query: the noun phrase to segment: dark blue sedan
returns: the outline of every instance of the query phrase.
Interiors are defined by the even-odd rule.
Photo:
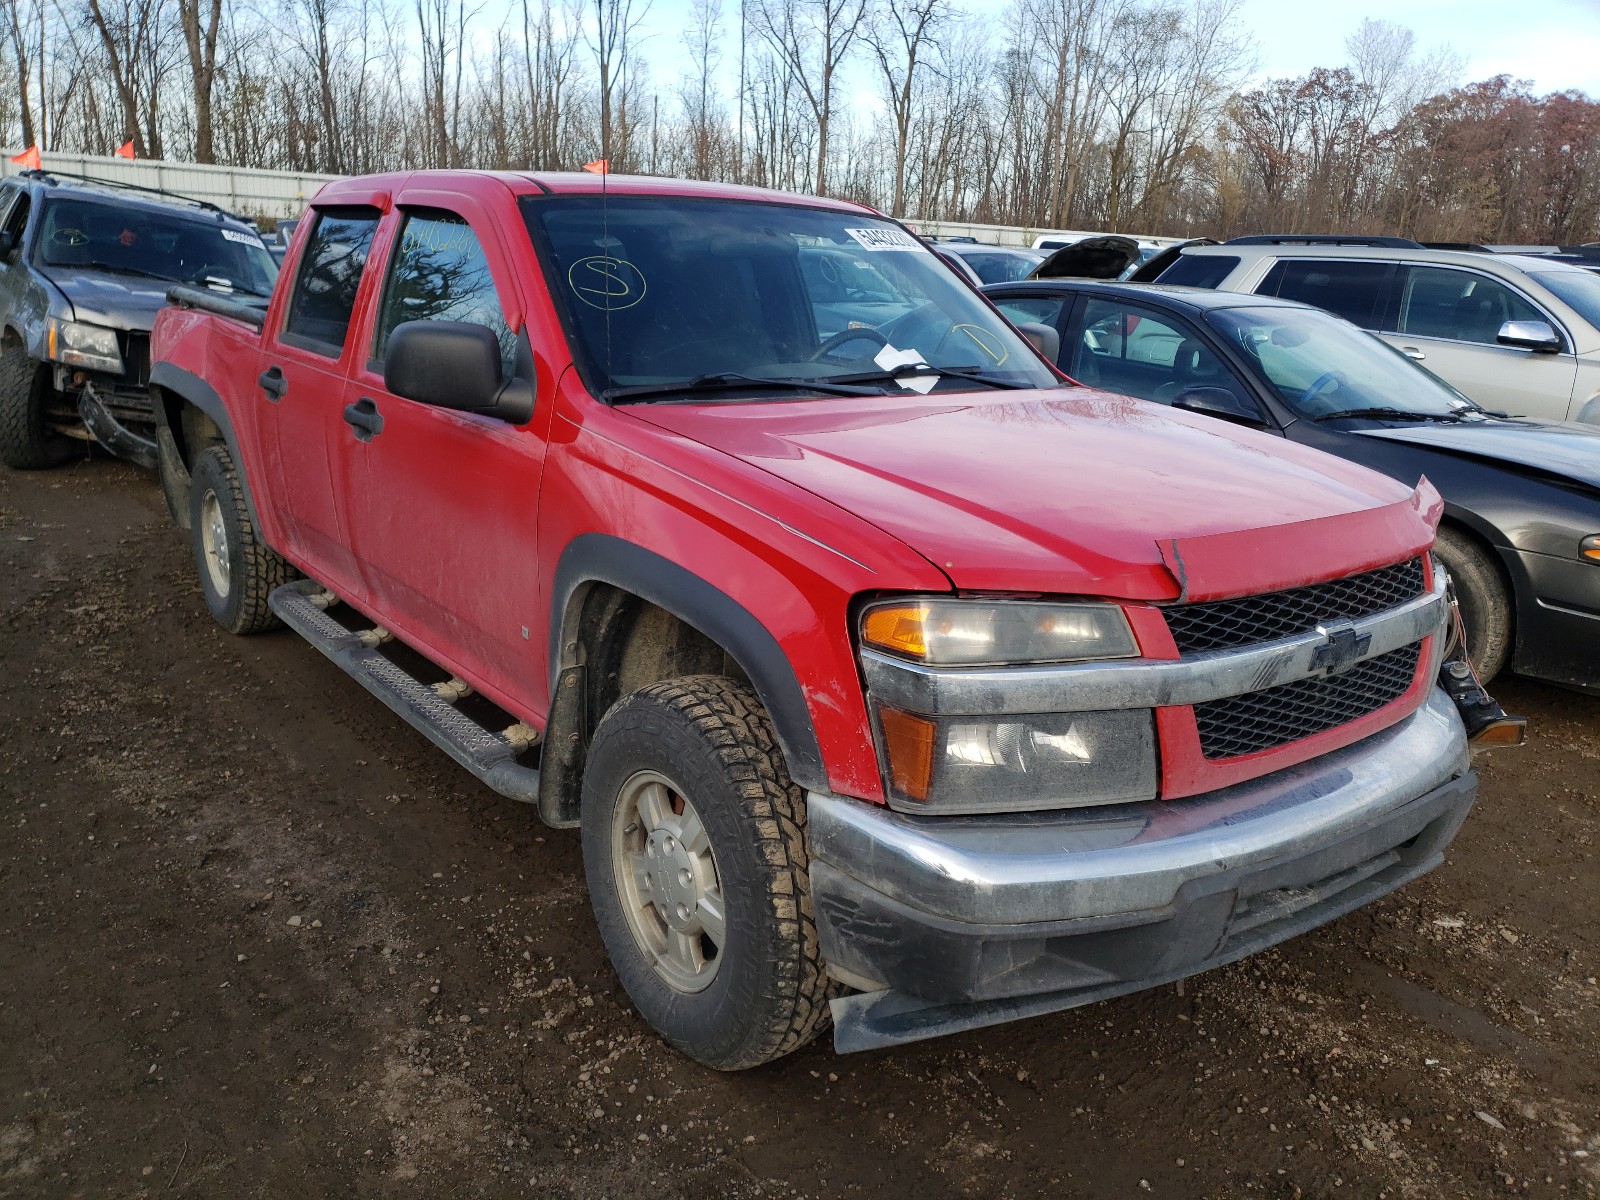
[[[1321,310],[1273,298],[1158,285],[1054,279],[992,285],[982,289],[1013,323],[1048,325],[1059,334],[1058,366],[1084,384],[1254,427],[1376,469],[1412,486],[1425,474],[1446,500],[1436,552],[1450,574],[1462,609],[1469,653],[1485,680],[1501,669],[1600,694],[1600,426],[1513,419],[1481,409],[1447,384],[1378,339]]]

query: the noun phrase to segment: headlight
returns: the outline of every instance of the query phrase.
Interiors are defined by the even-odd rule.
[[[898,810],[941,814],[1015,812],[1151,800],[1159,793],[1154,712],[1149,709],[1039,713],[1028,715],[906,711],[873,698],[872,711],[889,800]],[[1034,668],[1073,662],[1134,657],[1139,651],[1122,608],[1112,603],[1060,603],[932,597],[892,601],[871,606],[862,613],[860,635],[864,647],[959,676],[967,668]],[[1005,688],[1003,670],[991,673],[995,687]]]
[[[907,602],[894,602],[868,608],[862,616],[861,640],[867,646],[932,665],[964,666],[1038,664],[1130,657],[1137,653],[1132,633],[1119,606],[1111,604],[1065,604],[1004,601],[994,603],[948,598],[933,598]]]
[[[48,358],[70,365],[118,374],[124,369],[116,331],[102,326],[72,321],[51,321],[48,335]]]
[[[1158,786],[1153,713],[1148,709],[1019,715],[991,718],[963,716],[930,718],[884,706],[878,709],[879,730],[887,762],[890,797],[898,809],[944,814],[1011,812],[1154,800]]]

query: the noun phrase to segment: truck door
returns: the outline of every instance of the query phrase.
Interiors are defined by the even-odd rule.
[[[492,329],[502,345],[502,369],[509,378],[516,357],[521,309],[496,222],[467,197],[429,197],[452,202],[450,208],[404,202],[363,348],[345,396],[342,459],[346,466],[349,537],[374,613],[407,642],[488,688],[492,698],[521,694],[543,676],[547,642],[535,619],[539,573],[535,541],[538,495],[545,450],[540,417],[520,428],[483,416],[441,409],[396,396],[384,386],[382,360],[388,338],[400,323],[422,320],[472,322]]]
[[[335,439],[343,440],[351,431],[341,418],[353,315],[365,275],[365,266],[382,213],[375,207],[328,207],[313,212],[314,224],[300,257],[283,319],[265,345],[256,380],[256,415],[286,533],[284,550],[335,591],[352,598],[359,590],[359,575],[341,523],[330,451]]]

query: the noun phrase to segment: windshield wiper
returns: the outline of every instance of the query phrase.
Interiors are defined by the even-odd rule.
[[[730,372],[704,374],[683,382],[611,388],[602,393],[602,399],[612,402],[650,399],[656,397],[731,390],[748,390],[752,388],[776,388],[830,395],[856,397],[882,394],[873,389],[838,385],[834,383],[802,378],[762,378]]]
[[[1458,422],[1463,419],[1458,413],[1430,414],[1388,407],[1372,407],[1370,408],[1352,408],[1314,416],[1313,420],[1318,422],[1349,418],[1363,418],[1428,422],[1436,421],[1447,422]]]
[[[911,376],[932,376],[938,378],[951,378],[980,383],[999,389],[1031,389],[1033,385],[984,374],[977,365],[945,368],[925,363],[903,363],[891,369],[832,377],[836,382],[849,383],[892,382]]]

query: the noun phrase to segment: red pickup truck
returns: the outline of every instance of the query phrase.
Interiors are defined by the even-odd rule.
[[[1227,963],[1348,912],[1436,866],[1476,794],[1462,719],[1437,680],[1450,604],[1430,556],[1439,496],[1218,420],[1077,387],[1054,372],[1045,331],[1012,328],[917,239],[876,212],[843,202],[659,179],[422,171],[333,182],[317,196],[264,307],[176,289],[152,342],[163,487],[192,540],[206,605],[235,634],[288,624],[492,788],[581,833],[594,914],[619,978],[645,1020],[696,1060],[730,1070],[782,1056],[833,1023],[839,1050],[884,1045],[1088,1003]]]

